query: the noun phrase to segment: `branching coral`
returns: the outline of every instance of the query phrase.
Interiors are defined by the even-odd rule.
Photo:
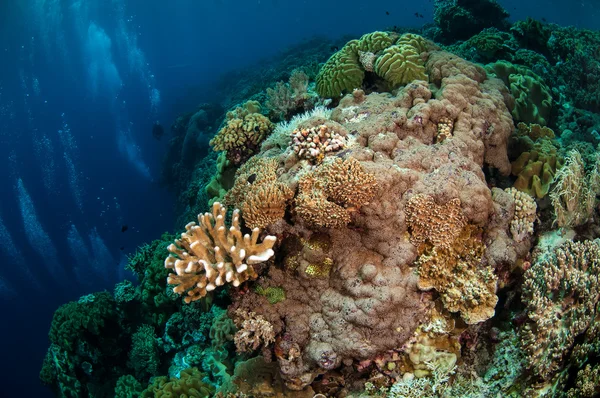
[[[277,160],[272,158],[264,158],[255,156],[243,165],[236,173],[234,186],[225,196],[225,203],[240,209],[246,226],[250,228],[262,228],[283,218],[288,203],[293,196],[293,192],[284,184],[277,181]]]
[[[216,201],[212,209],[212,213],[207,213],[198,216],[199,225],[193,222],[186,225],[186,232],[181,234],[181,237],[168,247],[170,254],[165,261],[165,268],[173,269],[175,273],[169,275],[167,282],[172,285],[177,285],[172,289],[175,293],[188,295],[183,299],[186,303],[203,298],[206,293],[227,282],[236,287],[248,279],[254,279],[258,276],[251,265],[265,262],[274,255],[272,248],[276,240],[274,236],[269,235],[265,237],[262,243],[258,243],[260,232],[258,228],[253,229],[251,235],[241,235],[239,210],[234,211],[232,219],[232,225],[228,230],[225,225],[226,208]]]
[[[340,134],[330,129],[325,125],[321,125],[317,127],[298,129],[294,130],[291,135],[292,139],[292,149],[297,153],[300,158],[305,158],[317,163],[321,162],[326,154],[332,152],[340,150],[345,147],[346,141]]]
[[[303,176],[299,182],[299,192],[295,199],[296,213],[307,223],[314,226],[340,228],[350,222],[350,211],[355,211],[370,201],[375,194],[376,182],[372,175],[365,172],[359,162],[353,158],[341,159],[336,157],[325,162],[315,170]]]
[[[213,139],[211,139],[210,144],[215,151],[227,151],[227,158],[236,165],[240,164],[246,160],[258,150],[261,143],[274,129],[274,124],[267,118],[258,112],[260,108],[256,108],[256,105],[252,104],[242,108],[238,108],[234,111],[228,112],[225,124]]]
[[[473,227],[466,226],[460,235],[453,239],[450,245],[433,246],[417,259],[419,279],[418,288],[425,290],[435,289],[440,295],[446,309],[452,312],[459,312],[464,321],[468,324],[473,324],[485,321],[494,315],[494,311],[498,298],[495,293],[497,279],[491,267],[483,265],[481,261],[485,248],[481,238]]]
[[[595,311],[600,295],[600,240],[575,242],[569,241],[551,251],[538,253],[531,267],[525,272],[522,297],[527,309],[527,315],[531,321],[525,325],[522,331],[522,343],[530,358],[530,365],[539,376],[548,380],[560,367],[564,358],[573,346],[577,337],[585,333],[595,316]]]
[[[537,205],[533,197],[514,188],[507,188],[506,190],[513,198],[515,205],[515,213],[510,223],[510,229],[513,239],[519,242],[524,240],[527,237],[533,234],[533,228],[536,216]]]
[[[272,324],[267,321],[264,317],[253,312],[248,313],[238,309],[235,313],[235,322],[238,329],[234,337],[234,341],[238,352],[249,352],[254,351],[262,345],[266,347],[267,346],[275,341],[275,335]]]

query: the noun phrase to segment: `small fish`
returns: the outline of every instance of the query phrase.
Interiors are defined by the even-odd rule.
[[[128,225],[122,225],[121,230],[121,232],[124,232],[128,230]]]
[[[337,46],[331,46],[330,49],[332,51],[338,51],[339,49],[339,47]]]
[[[255,173],[251,175],[250,175],[247,180],[249,184],[253,184],[256,179],[257,175]]]
[[[424,18],[423,14],[419,14],[418,17],[420,18]]]
[[[122,251],[126,248],[123,246],[121,246],[120,249]]]
[[[543,22],[547,22],[546,18],[542,17],[541,19]]]
[[[385,15],[390,15],[389,11],[384,12],[387,14]]]

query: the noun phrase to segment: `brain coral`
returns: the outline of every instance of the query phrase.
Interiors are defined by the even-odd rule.
[[[318,117],[302,121],[302,129],[326,124],[337,131],[346,131],[347,146],[339,152],[326,153],[321,164],[315,165],[299,156],[292,145],[268,148],[268,156],[279,159],[278,179],[296,193],[290,210],[297,216],[267,226],[268,233],[279,236],[275,262],[259,278],[260,291],[275,287],[285,291],[285,301],[270,300],[253,289],[234,294],[230,315],[239,310],[256,313],[272,325],[276,337],[273,352],[284,380],[289,387],[301,390],[317,377],[341,365],[371,360],[391,350],[401,352],[421,322],[426,321],[435,296],[420,293],[419,288],[440,290],[441,302],[471,323],[480,322],[494,314],[496,278],[493,266],[501,265],[514,266],[518,255],[530,248],[528,239],[513,246],[509,221],[504,215],[514,211],[514,202],[507,193],[502,200],[494,201],[483,172],[484,164],[507,176],[511,169],[505,146],[514,126],[509,108],[511,97],[501,80],[489,77],[483,68],[446,52],[432,50],[423,66],[431,82],[414,81],[399,89],[398,94],[355,92],[342,98],[328,120]],[[353,189],[353,167],[337,169],[335,188],[330,191],[320,175],[322,166],[350,161],[358,165],[376,191],[366,197],[360,188]],[[416,197],[427,198],[454,215],[454,222],[440,215],[419,226],[411,214],[409,200]],[[454,285],[441,283],[444,276],[430,272],[436,263],[418,255],[432,256],[434,244],[445,241],[452,242],[438,247],[436,260],[450,273],[461,267],[460,279]],[[313,209],[313,219],[329,219],[336,213],[344,222],[329,223],[307,222],[302,213],[307,208]],[[453,127],[445,140],[436,140],[440,123]],[[336,204],[335,211],[325,207],[315,210],[323,204]],[[423,228],[429,228],[441,234],[429,234]],[[348,118],[349,114],[366,115],[360,118]],[[500,240],[502,245],[487,245]],[[422,281],[416,272],[420,268]]]

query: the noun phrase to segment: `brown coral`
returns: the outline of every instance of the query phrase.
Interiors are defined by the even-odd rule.
[[[245,161],[258,151],[261,142],[273,131],[275,126],[269,119],[257,112],[251,112],[254,108],[247,107],[245,108],[239,108],[227,114],[228,119],[213,139],[211,139],[210,144],[215,151],[227,151],[227,156],[230,161],[237,165]]]
[[[485,248],[480,235],[473,227],[468,226],[463,229],[461,234],[454,239],[452,245],[442,245],[430,247],[417,261],[419,280],[418,285],[420,289],[427,290],[435,289],[441,296],[445,308],[451,312],[459,312],[464,321],[468,324],[473,324],[485,321],[494,315],[494,309],[498,299],[496,295],[496,283],[497,279],[490,267],[483,265],[481,261]]]
[[[298,129],[294,130],[291,135],[292,139],[292,149],[297,153],[300,158],[308,159],[315,163],[320,163],[327,153],[338,151],[344,148],[346,144],[346,140],[338,133],[332,130],[327,125],[321,125],[317,127]]]
[[[338,228],[344,226],[350,222],[350,211],[354,211],[366,204],[375,196],[376,182],[373,176],[365,172],[358,161],[353,158],[342,159],[335,158],[324,163],[314,171],[306,174],[299,180],[299,192],[295,200],[295,211],[306,224],[318,227]]]
[[[293,196],[293,192],[284,184],[277,181],[276,171],[277,167],[277,159],[263,158],[254,156],[237,171],[234,186],[225,196],[225,203],[240,209],[246,226],[250,228],[263,228],[283,218],[288,203]]]
[[[411,230],[411,241],[415,246],[419,246],[426,242],[431,244],[435,247],[444,248],[450,248],[455,240],[457,239],[466,224],[466,219],[462,213],[460,200],[456,198],[442,205],[436,204],[434,198],[428,195],[419,194],[412,197],[408,202],[406,208],[407,221]]]
[[[170,274],[167,280],[168,284],[176,285],[172,290],[179,295],[187,294],[183,301],[187,303],[204,297],[206,293],[227,282],[236,287],[248,279],[254,279],[258,276],[251,265],[267,261],[274,253],[272,248],[276,240],[274,236],[266,236],[262,243],[258,243],[260,230],[256,227],[249,236],[241,234],[239,211],[234,211],[232,218],[232,225],[228,230],[225,226],[226,207],[215,201],[211,213],[200,214],[198,218],[199,224],[192,222],[186,225],[186,232],[181,234],[181,237],[168,247],[170,254],[165,261],[165,267],[174,270],[175,274]]]

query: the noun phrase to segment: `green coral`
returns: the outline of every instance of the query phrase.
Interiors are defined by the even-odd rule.
[[[115,388],[114,397],[117,398],[137,398],[143,390],[142,385],[131,375],[125,375],[120,377],[117,381]]]
[[[286,300],[285,290],[280,287],[270,287],[264,288],[258,284],[255,289],[256,293],[266,297],[270,304],[275,304],[282,301]]]
[[[539,199],[545,197],[548,193],[557,171],[562,165],[563,161],[556,148],[549,139],[543,139],[535,143],[532,148],[527,151],[522,152],[520,156],[512,163],[511,171],[512,175],[517,176],[514,186],[517,189]]]
[[[208,184],[204,188],[209,200],[207,205],[211,206],[215,201],[222,202],[228,190],[232,187],[235,180],[235,173],[237,169],[226,157],[225,153],[220,153],[217,159],[216,172]]]
[[[358,51],[377,53],[392,45],[394,41],[395,37],[387,32],[376,31],[364,35],[358,40],[357,47]]]
[[[205,375],[196,368],[190,368],[181,372],[180,378],[172,377],[170,379],[166,377],[159,377],[155,378],[150,386],[140,394],[140,398],[172,398],[176,397],[199,398],[210,397],[215,389],[209,384],[202,382]]]
[[[548,122],[552,105],[552,101],[551,90],[545,83],[542,78],[524,66],[515,65],[506,61],[499,61],[492,64],[485,65],[486,71],[501,79],[509,88],[515,100],[515,105],[512,111],[512,115],[517,121],[521,121],[527,123],[535,123],[545,126]]]
[[[344,93],[351,92],[353,89],[361,87],[365,72],[359,62],[359,58],[356,49],[356,41],[347,44],[337,52],[324,64],[316,78],[316,91],[321,97],[328,98],[333,98],[338,97]]]
[[[160,364],[157,339],[153,327],[143,323],[132,336],[132,347],[129,353],[129,358],[128,367],[134,371],[138,379],[142,380],[146,379],[150,376],[156,375]]]
[[[395,87],[406,84],[414,80],[428,80],[425,70],[424,63],[416,48],[407,44],[403,44],[390,47],[384,50],[375,63],[375,73]]]

